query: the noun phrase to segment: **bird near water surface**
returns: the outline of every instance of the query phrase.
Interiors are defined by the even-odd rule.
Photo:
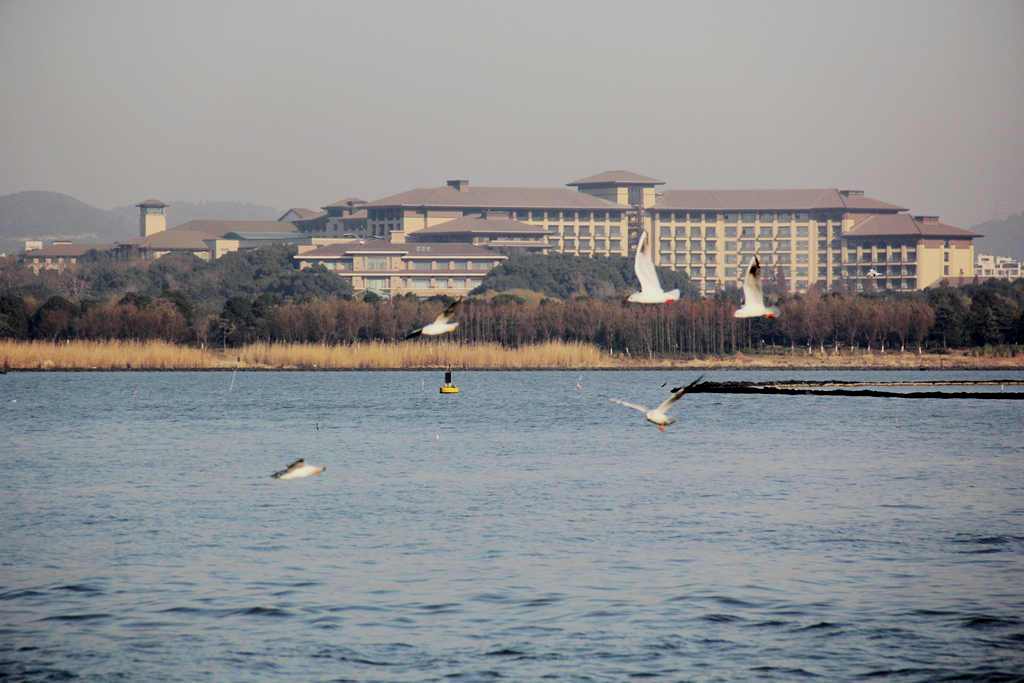
[[[284,480],[298,479],[322,474],[327,469],[326,465],[318,466],[306,464],[301,457],[293,462],[284,469],[273,473],[271,477],[275,479]]]
[[[657,426],[660,431],[664,432],[666,427],[676,422],[674,418],[668,417],[667,412],[686,392],[702,381],[703,375],[686,386],[673,389],[671,396],[656,407],[652,409],[642,405],[632,403],[618,399],[609,399],[611,402],[631,408],[644,414],[644,418],[649,422]]]

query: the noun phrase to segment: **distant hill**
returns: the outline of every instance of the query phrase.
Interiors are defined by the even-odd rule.
[[[0,249],[10,250],[19,246],[24,239],[61,237],[86,242],[99,242],[128,237],[133,234],[133,222],[107,211],[94,207],[66,194],[43,191],[27,191],[0,196]]]
[[[99,209],[66,194],[44,191],[27,191],[0,196],[0,252],[20,251],[23,240],[35,238],[50,239],[59,238],[82,242],[109,242],[137,235],[138,209],[133,205],[122,206],[109,210]],[[196,203],[171,201],[167,212],[168,226],[173,227],[197,218],[252,220],[275,220],[284,212],[271,207],[244,203],[215,201]]]
[[[989,221],[975,226],[971,229],[985,236],[975,241],[976,252],[1004,256],[1010,256],[1020,259],[1024,259],[1024,212],[1010,216],[1004,220]]]

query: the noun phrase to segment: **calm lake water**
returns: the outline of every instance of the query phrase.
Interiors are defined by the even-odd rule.
[[[460,372],[458,397],[438,395],[439,372],[305,373],[18,373],[0,379],[0,678],[38,680],[442,680],[621,680],[633,677],[695,680],[1008,679],[1024,671],[1024,402],[705,395],[686,396],[676,407],[679,422],[663,434],[608,396],[654,405],[666,394],[660,383],[689,381],[696,372]],[[712,372],[711,379],[1024,377],[1024,373]],[[281,483],[267,476],[297,457],[329,467],[322,477]]]

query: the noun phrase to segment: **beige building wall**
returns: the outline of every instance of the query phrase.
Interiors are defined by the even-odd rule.
[[[220,239],[206,240],[211,250],[213,259],[218,259],[225,255],[240,250],[240,240]]]
[[[580,192],[616,203],[624,207],[629,207],[638,202],[644,208],[652,207],[657,202],[657,195],[655,187],[632,186],[632,192],[630,186],[621,185],[619,186],[584,186],[579,188]],[[631,200],[631,193],[635,201]]]
[[[972,240],[966,239],[926,239],[919,242],[919,265],[918,288],[922,289],[938,284],[945,278],[974,277],[974,250]]]
[[[773,277],[777,269],[781,269],[791,292],[804,291],[817,282],[831,280],[833,265],[841,261],[841,251],[833,248],[833,241],[842,234],[842,219],[838,216],[815,219],[807,212],[738,212],[658,210],[648,213],[644,226],[655,241],[655,262],[662,267],[685,271],[704,293],[711,293],[731,285],[739,286],[751,257],[757,253],[768,277]]]
[[[449,295],[464,295],[481,284],[486,272],[505,259],[499,256],[480,256],[468,258],[437,257],[414,259],[394,254],[355,254],[350,257],[317,259],[299,259],[299,268],[303,269],[322,264],[329,271],[349,280],[354,291],[375,290],[387,291],[391,295],[410,293],[424,297],[442,294]],[[430,262],[431,270],[414,269],[412,263],[426,261]],[[461,263],[466,265],[464,271],[456,266]]]
[[[146,237],[166,230],[166,217],[162,209],[146,208],[142,208],[140,212],[140,236]]]

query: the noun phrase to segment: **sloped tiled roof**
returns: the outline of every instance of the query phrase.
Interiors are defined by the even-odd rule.
[[[346,197],[348,198],[343,198],[324,206],[323,208],[328,208],[343,207],[355,205],[366,204],[367,202],[363,199],[352,197]]]
[[[843,234],[848,237],[900,236],[947,237],[969,238],[980,237],[977,233],[965,229],[935,221],[920,221],[907,214],[873,214],[864,216],[855,222],[854,226]]]
[[[100,244],[74,243],[72,244],[51,244],[39,249],[32,250],[24,253],[27,258],[45,257],[80,257],[93,250],[100,252],[109,251],[113,246],[109,244]]]
[[[567,183],[568,186],[603,185],[663,185],[664,181],[659,180],[645,176],[626,170],[610,170]]]
[[[209,238],[220,237],[229,232],[290,232],[295,230],[294,223],[282,221],[252,220],[220,220],[196,219],[174,227],[164,232],[187,231],[202,233]]]
[[[506,218],[485,218],[477,216],[463,216],[446,222],[416,231],[410,235],[425,235],[459,233],[492,234],[496,233],[509,234],[547,234],[542,226],[531,225]]]
[[[858,196],[840,196],[844,203],[846,208],[854,211],[863,210],[905,211],[908,209],[893,204],[862,195]]]
[[[323,215],[323,211],[304,208],[289,208],[277,221],[281,221],[290,213],[294,213],[300,220],[305,219],[311,219]]]
[[[767,210],[848,210],[905,211],[902,207],[865,196],[846,196],[836,189],[769,189],[765,190],[665,190],[658,197],[654,209],[720,210],[749,211]]]
[[[149,236],[138,242],[135,242],[135,246],[155,250],[180,250],[199,251],[208,249],[209,247],[204,240],[220,237],[220,234],[211,235],[201,230],[174,229],[162,231]]]
[[[222,236],[227,239],[233,239],[246,241],[265,240],[275,240],[279,241],[290,240],[305,239],[304,234],[297,232],[276,232],[278,233],[263,231],[250,232],[242,231],[232,231]]]
[[[430,188],[418,188],[370,202],[367,207],[416,207],[423,206],[439,208],[519,208],[584,209],[625,210],[627,207],[577,191],[560,188],[492,187],[468,185],[461,190],[446,186]]]
[[[354,242],[326,245],[299,255],[297,258],[310,258],[341,257],[354,254],[377,253],[405,254],[408,258],[471,257],[496,258],[504,259],[506,257],[488,249],[464,243],[419,243],[398,244],[382,240],[363,240]]]
[[[158,208],[167,207],[168,205],[160,200],[155,198],[148,198],[141,202],[136,205],[137,207],[152,208]]]

